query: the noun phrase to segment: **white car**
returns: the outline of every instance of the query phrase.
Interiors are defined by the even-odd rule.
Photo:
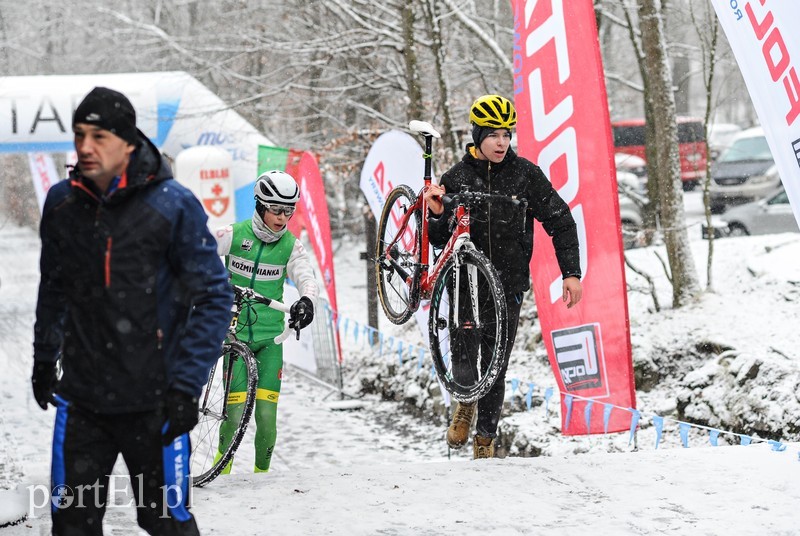
[[[647,176],[646,161],[638,156],[622,152],[615,152],[615,166],[618,172],[626,172],[631,173],[637,177],[638,181],[638,189],[644,192],[646,189]]]
[[[726,123],[714,123],[709,125],[709,134],[708,141],[709,153],[712,160],[715,162],[722,152],[727,149],[738,134],[742,132],[742,128],[736,124]]]
[[[617,173],[618,194],[623,243],[625,249],[631,248],[643,245],[643,223],[642,208],[647,202],[647,198],[642,192],[642,184],[639,177],[630,172],[623,171],[618,168]]]

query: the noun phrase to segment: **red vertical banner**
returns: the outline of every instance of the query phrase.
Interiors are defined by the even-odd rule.
[[[550,238],[537,222],[534,232],[535,249],[531,266],[534,292],[546,348],[562,397],[562,434],[573,435],[628,430],[631,423],[631,413],[620,408],[635,408],[635,397],[621,231],[612,139],[603,71],[592,0],[512,0],[514,13],[514,98],[518,116],[517,130],[519,154],[538,164],[570,207],[578,228],[584,295],[578,306],[568,310],[561,300],[562,280]]]
[[[295,178],[300,188],[301,196],[295,217],[289,219],[288,228],[296,237],[305,228],[319,264],[328,297],[334,316],[334,325],[336,325],[338,307],[336,297],[336,292],[330,223],[330,219],[324,185],[316,159],[312,153],[289,149],[288,152],[285,171]],[[341,351],[338,336],[338,331],[334,329],[336,335],[338,359],[341,363]]]

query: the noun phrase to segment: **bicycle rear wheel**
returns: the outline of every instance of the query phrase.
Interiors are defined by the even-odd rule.
[[[507,325],[507,308],[503,289],[496,271],[487,257],[477,250],[464,249],[455,253],[445,264],[435,283],[432,295],[429,322],[430,347],[435,369],[443,386],[456,401],[470,404],[480,398],[492,388],[506,359]]]
[[[379,222],[376,249],[376,273],[380,303],[388,319],[395,324],[405,323],[419,306],[420,294],[418,279],[420,267],[418,261],[421,244],[422,215],[420,209],[414,209],[408,218],[407,223],[401,227],[401,220],[416,200],[416,196],[410,187],[402,185],[393,189],[387,197]]]
[[[258,376],[257,363],[253,354],[247,346],[238,341],[223,344],[222,355],[211,369],[208,382],[201,392],[199,410],[199,422],[191,433],[191,465],[192,485],[200,487],[208,483],[218,476],[232,458],[244,435],[254,408]],[[234,365],[238,362],[243,363],[247,378],[242,411],[233,412],[231,416],[239,421],[231,424],[236,427],[223,453],[220,448],[221,444],[220,428],[229,416],[230,389],[234,378]]]

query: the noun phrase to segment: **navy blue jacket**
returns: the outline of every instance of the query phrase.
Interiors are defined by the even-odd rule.
[[[563,277],[581,277],[579,245],[575,222],[568,206],[558,194],[539,167],[509,149],[503,161],[496,163],[475,158],[470,151],[474,144],[469,144],[463,159],[442,175],[440,182],[449,194],[467,190],[512,196],[527,200],[527,209],[524,213],[509,202],[498,200],[479,204],[471,210],[471,238],[476,247],[486,255],[495,267],[507,295],[527,291],[530,287],[530,264],[533,248],[533,219],[540,221],[544,229],[552,238],[556,256]],[[445,212],[439,217],[429,216],[429,240],[435,246],[442,247],[451,236],[453,225],[453,207],[445,205]]]
[[[52,362],[61,357],[63,375],[56,392],[74,404],[102,414],[152,410],[162,405],[168,387],[199,396],[212,364],[216,361],[231,318],[232,295],[224,266],[216,253],[216,243],[206,226],[207,218],[199,202],[191,192],[172,178],[172,171],[152,143],[140,134],[141,145],[133,154],[122,185],[106,197],[75,168],[68,179],[55,185],[48,191],[41,222],[41,276],[34,332],[34,360]]]

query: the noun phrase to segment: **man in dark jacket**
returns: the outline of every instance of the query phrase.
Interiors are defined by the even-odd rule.
[[[533,247],[533,219],[540,221],[552,240],[563,279],[563,301],[572,308],[582,297],[579,245],[575,223],[568,206],[553,188],[539,167],[510,150],[511,132],[516,123],[516,113],[511,102],[499,95],[485,95],[475,101],[469,110],[474,144],[469,144],[462,160],[441,176],[440,185],[432,185],[425,195],[429,208],[429,237],[432,245],[442,247],[450,237],[452,208],[442,205],[442,194],[468,191],[513,196],[528,203],[523,212],[510,201],[494,200],[480,204],[471,210],[471,237],[475,246],[488,257],[497,271],[503,286],[507,306],[508,324],[507,356],[511,353],[516,334],[523,293],[530,288],[530,263]],[[491,390],[475,404],[458,404],[447,434],[447,443],[455,449],[466,444],[477,404],[478,414],[473,449],[474,458],[491,458],[494,454],[494,441],[504,398],[506,360]],[[474,361],[460,356],[453,356],[453,366]],[[464,371],[454,370],[454,374],[459,375]],[[478,351],[466,347],[465,351]]]
[[[212,363],[217,359],[230,317],[232,298],[225,269],[216,253],[216,243],[206,226],[207,217],[196,197],[172,178],[171,170],[154,145],[136,127],[136,114],[129,100],[119,92],[97,86],[77,107],[72,121],[78,164],[67,179],[49,190],[41,219],[41,277],[35,323],[33,393],[43,410],[52,402],[57,408],[52,457],[53,535],[100,535],[112,468],[120,452],[130,472],[139,525],[150,534],[198,534],[197,524],[188,510],[189,432],[199,419],[197,401]],[[64,374],[58,379],[57,360]]]

